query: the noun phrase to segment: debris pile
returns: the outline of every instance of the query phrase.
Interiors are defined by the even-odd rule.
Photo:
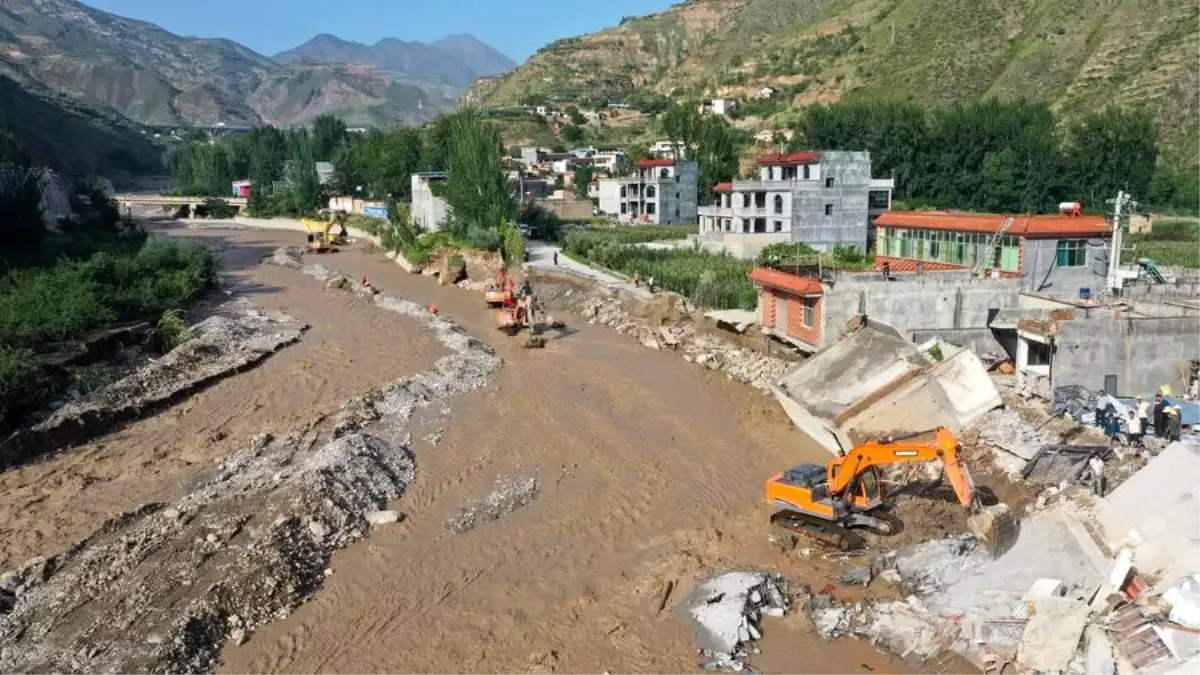
[[[739,672],[745,668],[748,644],[762,637],[762,616],[783,616],[789,608],[785,580],[780,577],[759,572],[733,571],[717,575],[702,582],[677,606],[677,612],[693,624],[700,646],[701,666],[708,670],[725,669]]]
[[[128,376],[57,409],[48,418],[29,428],[19,430],[0,443],[0,470],[36,456],[82,442],[89,438],[109,431],[118,425],[135,419],[154,409],[258,362],[287,345],[296,342],[307,327],[288,315],[259,310],[248,299],[238,297],[222,305],[220,314],[207,318],[192,327],[192,337],[158,359],[149,362]]]
[[[678,300],[678,307],[663,317],[640,318],[626,307],[616,292],[609,289],[599,288],[583,291],[566,284],[545,284],[547,292],[542,300],[550,308],[578,312],[591,324],[605,325],[619,332],[632,336],[648,348],[678,350],[684,359],[710,370],[722,372],[732,379],[769,392],[770,386],[795,367],[794,363],[755,351],[698,331],[693,315],[695,308],[685,301]]]
[[[226,638],[241,642],[257,627],[287,615],[320,587],[333,551],[364,536],[371,526],[399,520],[399,513],[381,511],[411,483],[415,469],[409,446],[411,417],[418,407],[438,406],[490,382],[502,364],[491,349],[455,325],[406,300],[376,295],[371,299],[378,307],[413,317],[433,332],[451,352],[428,370],[351,400],[331,419],[314,421],[278,439],[262,434],[220,466],[217,473],[177,502],[148,504],[115,518],[59,556],[33,559],[3,577],[5,590],[0,605],[13,605],[0,624],[0,672],[204,672],[212,670],[219,648]],[[271,258],[325,282],[324,272],[285,251]],[[316,445],[327,434],[333,439]]]
[[[444,524],[444,529],[448,532],[456,534],[471,530],[480,525],[494,521],[534,501],[540,492],[540,484],[535,474],[526,476],[512,477],[497,481],[493,489],[485,498],[471,502],[462,508]]]

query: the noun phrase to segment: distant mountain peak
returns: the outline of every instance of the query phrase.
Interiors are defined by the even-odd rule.
[[[292,49],[277,54],[274,59],[280,63],[317,62],[374,67],[401,81],[447,86],[457,89],[465,87],[478,77],[509,71],[517,65],[514,61],[469,33],[452,34],[430,44],[393,37],[385,37],[370,45],[347,40],[328,34],[321,34]]]

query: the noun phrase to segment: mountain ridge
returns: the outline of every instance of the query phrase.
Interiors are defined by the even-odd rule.
[[[291,125],[307,123],[321,114],[334,114],[353,126],[419,124],[457,106],[457,88],[440,82],[386,77],[368,65],[333,63],[280,64],[236,42],[222,38],[181,37],[151,23],[110,14],[73,0],[4,0],[0,10],[0,73],[31,89],[43,88],[66,93],[88,106],[113,111],[139,123],[157,125],[209,125],[231,123]],[[429,48],[439,58],[447,58],[441,50]],[[459,79],[468,77],[465,65]]]
[[[1022,98],[1047,102],[1067,119],[1110,103],[1148,107],[1157,118],[1163,138],[1178,153],[1190,153],[1193,165],[1200,117],[1200,65],[1194,55],[1200,51],[1200,10],[1191,0],[1160,0],[1149,5],[1125,0],[1026,0],[1022,2],[981,3],[970,0],[688,0],[651,15],[627,18],[617,26],[551,43],[509,74],[479,80],[463,98],[485,107],[504,107],[539,100],[597,104],[647,95],[666,96],[679,101],[726,97],[750,102],[765,85],[778,90],[773,102],[755,102],[746,109],[762,128],[785,127],[807,105],[850,99],[902,100],[937,106],[994,96],[1005,100]]]

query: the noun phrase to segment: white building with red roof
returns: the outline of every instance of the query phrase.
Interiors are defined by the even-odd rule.
[[[676,161],[672,159],[643,159],[638,162],[631,175],[617,178],[601,179],[599,183],[599,209],[601,213],[617,217],[621,222],[658,225],[675,224],[693,224],[697,222],[697,201],[698,167],[695,161]]]

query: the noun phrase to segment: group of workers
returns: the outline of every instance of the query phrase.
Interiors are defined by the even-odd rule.
[[[652,295],[655,291],[655,279],[653,276],[649,276],[645,281],[647,288]],[[642,283],[640,272],[635,270],[632,275],[632,280],[635,286],[636,287],[640,288]]]
[[[1142,396],[1137,396],[1135,409],[1129,411],[1126,419],[1122,419],[1110,402],[1098,409],[1096,420],[1110,438],[1110,442],[1115,442],[1117,436],[1123,432],[1126,443],[1132,446],[1143,446],[1145,433],[1153,433],[1155,437],[1175,441],[1179,440],[1182,426],[1181,417],[1182,410],[1180,406],[1167,403],[1162,394],[1155,394],[1153,405]]]

